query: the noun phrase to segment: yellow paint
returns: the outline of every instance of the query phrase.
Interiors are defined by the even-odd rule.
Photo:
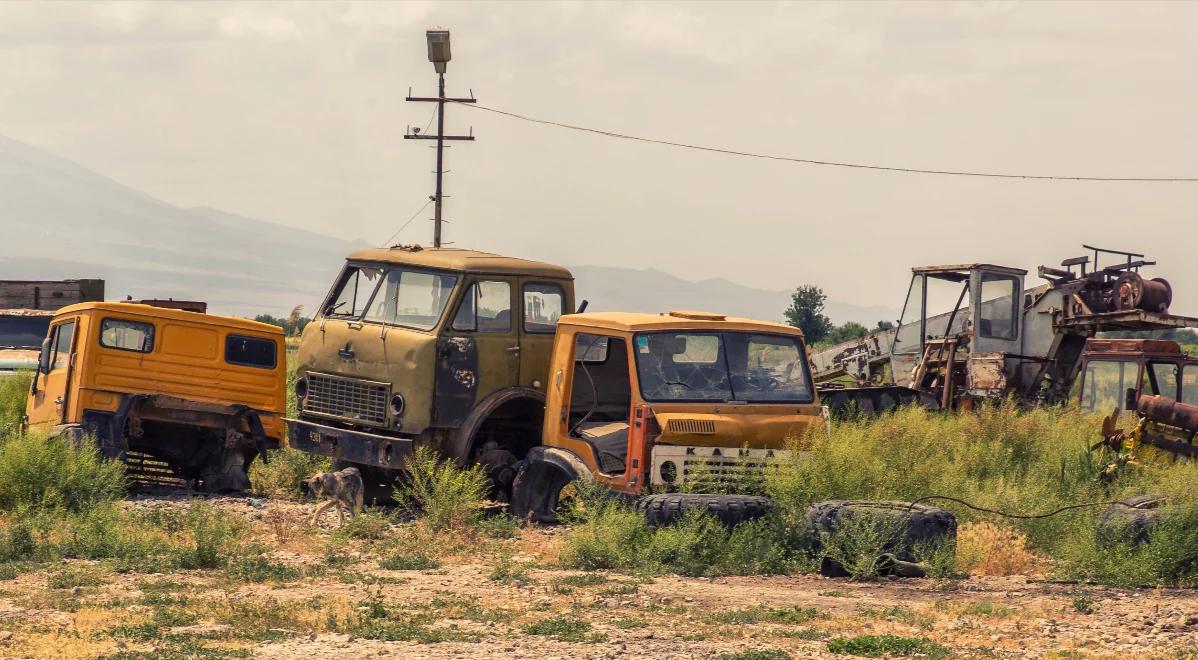
[[[26,413],[31,427],[48,429],[61,424],[81,424],[85,410],[115,411],[126,396],[136,394],[163,394],[198,402],[245,405],[259,412],[267,436],[281,442],[284,437],[282,418],[286,408],[286,355],[283,332],[278,327],[243,319],[119,302],[74,304],[58,311],[50,328],[74,322],[76,326],[67,357],[56,361],[56,368],[38,376],[38,390],[29,396]],[[224,356],[226,339],[233,335],[269,340],[275,344],[277,359],[273,369],[227,363]],[[148,353],[102,345],[101,328],[104,319],[123,320],[153,326],[153,343]]]

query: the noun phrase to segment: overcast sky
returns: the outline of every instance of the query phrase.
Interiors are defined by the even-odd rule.
[[[406,125],[426,126],[432,105],[403,102],[407,92],[435,94],[435,77],[425,54],[424,29],[439,26],[453,30],[453,57],[447,78],[451,95],[475,94],[485,105],[539,117],[656,138],[798,157],[903,166],[1067,175],[1198,177],[1197,5],[1176,3],[852,4],[300,3],[21,4],[0,2],[0,133],[52,151],[175,205],[203,205],[313,231],[381,243],[425,201],[432,188],[430,143],[402,140]],[[911,264],[987,261],[1029,268],[1081,254],[1081,242],[1146,251],[1178,291],[1173,311],[1198,314],[1198,269],[1194,269],[1198,184],[1091,183],[972,179],[883,173],[744,159],[628,142],[527,123],[469,108],[450,107],[449,129],[479,137],[449,151],[445,235],[458,245],[565,263],[657,268],[691,279],[719,277],[774,290],[817,282],[836,300],[899,306]],[[400,235],[403,242],[431,242],[431,210]]]

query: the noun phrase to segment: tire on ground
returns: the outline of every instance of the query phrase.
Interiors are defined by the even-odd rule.
[[[374,466],[364,465],[338,459],[333,459],[331,471],[338,471],[346,468],[353,467],[358,469],[363,482],[363,501],[366,506],[374,506],[395,504],[394,491],[396,476],[395,472],[387,469]]]
[[[559,522],[557,512],[561,493],[564,487],[573,480],[572,476],[556,466],[546,462],[525,460],[518,463],[515,477],[513,481],[510,508],[512,515],[518,519],[553,525]]]
[[[1164,502],[1160,495],[1141,495],[1123,499],[1120,503],[1112,504],[1101,513],[1096,531],[1096,541],[1100,547],[1110,547],[1122,542],[1129,542],[1135,545],[1148,542],[1153,528],[1160,516],[1161,511],[1158,507]]]
[[[773,502],[766,497],[745,495],[677,493],[646,495],[636,500],[636,507],[645,517],[651,526],[666,526],[678,522],[689,511],[696,510],[705,511],[717,518],[726,526],[730,528],[741,523],[757,519],[767,515],[773,508]]]
[[[932,542],[955,541],[957,529],[956,517],[950,512],[933,506],[894,501],[833,500],[814,503],[808,507],[805,518],[812,533],[813,550],[818,557],[822,552],[822,537],[837,532],[843,522],[856,516],[883,516],[897,519],[900,527],[896,532],[895,539],[882,548],[882,552],[893,554],[899,561],[916,562],[913,550],[918,544]],[[847,577],[848,573],[837,561],[825,556],[821,562],[820,573],[828,577]]]

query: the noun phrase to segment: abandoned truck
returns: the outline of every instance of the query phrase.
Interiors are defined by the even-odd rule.
[[[125,302],[90,302],[65,307],[55,314],[41,347],[26,410],[27,427],[75,438],[92,435],[104,456],[125,461],[134,480],[152,483],[188,482],[213,493],[247,489],[250,462],[270,449],[279,447],[284,431],[282,419],[286,408],[286,371],[283,332],[277,327],[248,320]]]
[[[907,297],[898,326],[812,354],[813,372],[825,402],[836,412],[854,408],[868,414],[911,402],[943,409],[971,406],[974,401],[1012,396],[1028,403],[1060,403],[1068,399],[1078,375],[1087,339],[1107,330],[1147,330],[1198,327],[1198,319],[1168,313],[1173,291],[1164,279],[1147,279],[1138,272],[1142,267],[1155,265],[1140,254],[1082,246],[1093,251],[1093,255],[1066,259],[1059,268],[1040,266],[1038,273],[1047,283],[1024,289],[1025,270],[989,264],[914,267]],[[1117,255],[1120,260],[1100,267],[1100,255]]]
[[[511,508],[515,516],[552,523],[562,488],[575,479],[585,480],[634,498],[653,524],[673,522],[687,508],[703,508],[730,525],[762,515],[769,504],[764,498],[732,494],[663,494],[688,482],[717,491],[759,476],[813,429],[822,429],[827,422],[810,379],[802,332],[790,326],[699,312],[660,313],[582,313],[561,318],[553,350],[541,444],[530,450],[515,479]]]
[[[391,497],[393,481],[416,445],[422,443],[463,464],[478,463],[487,468],[496,500],[508,499],[517,461],[539,443],[546,396],[546,379],[557,320],[575,304],[572,273],[560,266],[461,249],[398,246],[388,249],[372,249],[352,253],[312,322],[305,328],[300,342],[295,387],[298,416],[287,420],[291,447],[332,457],[337,465],[357,465],[364,479],[366,501],[386,502]]]

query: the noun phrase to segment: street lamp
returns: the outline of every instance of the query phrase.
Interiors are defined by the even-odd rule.
[[[429,61],[434,64],[435,71],[439,74],[444,74],[446,71],[446,67],[451,58],[450,39],[450,32],[447,30],[427,30],[426,35]]]

